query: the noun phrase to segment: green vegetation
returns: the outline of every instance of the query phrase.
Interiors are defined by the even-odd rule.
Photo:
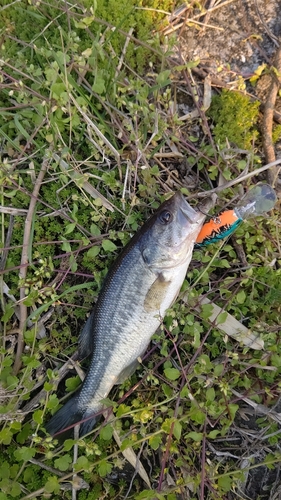
[[[133,376],[112,391],[108,405],[113,405],[114,420],[98,426],[91,436],[78,441],[78,456],[73,466],[75,439],[59,444],[45,435],[44,424],[65,396],[77,388],[80,378],[75,370],[68,369],[66,381],[58,383],[58,370],[75,351],[77,338],[109,267],[125,244],[163,199],[168,191],[181,188],[187,196],[208,189],[221,172],[226,180],[235,178],[246,166],[246,158],[234,149],[227,161],[221,152],[227,139],[238,147],[250,150],[257,137],[256,129],[257,107],[240,94],[227,92],[214,99],[210,113],[214,125],[214,139],[221,144],[219,151],[202,132],[197,138],[178,118],[176,109],[177,77],[183,75],[193,65],[174,66],[169,59],[172,45],[164,52],[158,30],[167,23],[162,10],[172,11],[174,3],[170,1],[146,0],[125,2],[84,0],[81,4],[54,0],[33,2],[4,0],[0,9],[0,176],[2,255],[1,279],[0,412],[3,424],[0,433],[0,500],[16,498],[72,498],[71,483],[77,481],[78,499],[122,498],[131,487],[128,498],[153,498],[173,500],[186,488],[194,499],[203,483],[206,487],[206,500],[221,498],[244,478],[243,473],[233,460],[225,468],[214,455],[204,455],[207,441],[216,447],[216,439],[226,438],[239,408],[235,390],[258,403],[270,405],[280,390],[280,347],[278,338],[281,293],[278,213],[240,225],[235,240],[243,247],[248,265],[241,270],[237,253],[231,242],[196,251],[180,298],[165,319],[162,330],[155,335],[150,352]],[[264,340],[264,351],[253,350],[225,335],[210,323],[210,306],[203,306],[203,313],[196,310],[200,296],[205,294]],[[138,475],[120,476],[127,462],[122,453],[131,446],[149,473],[152,491]],[[228,188],[220,195],[216,211],[241,195],[238,190]],[[22,333],[24,341],[20,370],[15,370],[15,352]],[[271,438],[272,450],[266,457],[269,466],[281,460]],[[260,157],[249,153],[251,170],[259,167]],[[170,486],[162,479],[168,471],[171,478]],[[119,433],[121,446],[115,442],[114,431]],[[265,417],[260,420],[261,427],[268,423]],[[110,474],[117,471],[116,482]]]
[[[275,143],[280,140],[281,134],[281,125],[275,125],[273,129],[272,136],[273,143]]]
[[[250,150],[258,136],[257,124],[259,109],[259,101],[251,102],[249,97],[238,92],[234,92],[223,89],[221,95],[213,97],[211,106],[209,112],[210,117],[214,120],[214,136],[217,141],[223,143],[227,140],[232,144],[243,149]]]

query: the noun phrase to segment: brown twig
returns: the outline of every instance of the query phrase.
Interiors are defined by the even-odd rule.
[[[254,4],[257,16],[258,16],[261,23],[262,23],[263,27],[266,32],[268,36],[277,47],[281,46],[280,45],[278,38],[274,35],[267,25],[262,16],[261,13],[260,9],[258,5],[257,0],[254,0]]]
[[[205,490],[206,470],[206,429],[207,425],[206,424],[206,419],[204,423],[204,428],[202,444],[201,464],[201,474],[200,493],[200,500],[204,500],[205,496]]]
[[[277,72],[272,73],[272,81],[267,98],[264,108],[263,120],[262,123],[263,145],[265,157],[267,163],[271,163],[275,161],[275,152],[272,139],[273,116],[275,104],[278,92],[280,87],[281,81],[281,47],[279,47],[276,52],[273,65]],[[277,179],[278,174],[280,167],[275,166],[268,170],[267,174],[267,178],[270,185],[275,186]]]
[[[20,269],[19,273],[20,287],[20,301],[19,305],[20,309],[20,321],[16,355],[13,369],[13,373],[16,375],[19,371],[21,367],[21,357],[24,346],[24,332],[26,327],[27,317],[27,307],[24,303],[24,299],[26,298],[25,283],[29,261],[28,256],[28,247],[29,247],[33,217],[41,185],[43,180],[50,160],[45,157],[43,160],[41,169],[34,185],[34,188],[31,197],[30,203],[25,222],[25,227],[24,231],[22,252]]]
[[[210,16],[215,10],[220,9],[233,2],[237,0],[226,0],[226,1],[218,5],[213,6],[208,8],[208,10],[202,13],[202,12],[193,16],[192,18],[187,18],[187,16],[183,17],[184,11],[184,9],[181,13],[180,20],[177,24],[172,26],[172,28],[167,27],[164,31],[164,34],[167,35],[185,26],[187,22],[194,23],[195,23],[195,19],[201,18],[206,14],[208,14],[208,19]],[[221,29],[220,27],[214,26],[210,26],[209,24],[209,27],[217,29]],[[172,23],[170,22],[170,24],[174,24]],[[207,23],[206,26],[208,27]],[[201,23],[196,23],[199,24]]]
[[[237,254],[237,256],[244,267],[248,266],[248,264],[244,250],[242,245],[238,243],[234,237],[231,239],[232,243],[232,244]]]
[[[281,113],[275,110],[273,110],[273,118],[275,122],[281,124]],[[264,112],[266,104],[261,104],[260,108],[262,112]]]
[[[28,460],[30,461],[29,462],[40,467],[45,470],[46,470],[52,474],[61,477],[65,476],[64,475],[64,473],[52,467],[37,459],[32,458]]]
[[[202,21],[204,24],[201,29],[199,35],[199,37],[202,37],[205,32],[205,27],[208,26],[209,20],[211,16],[212,12],[212,9],[215,5],[216,1],[214,0],[210,0],[208,8],[206,12],[202,18]]]

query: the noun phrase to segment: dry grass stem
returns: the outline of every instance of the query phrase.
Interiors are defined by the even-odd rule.
[[[119,167],[120,167],[120,155],[119,153],[110,142],[93,122],[82,109],[73,95],[70,94],[70,98],[82,116],[85,122],[92,129],[93,129],[96,134],[104,143],[110,150],[114,156],[116,160]]]
[[[185,25],[189,23],[192,24],[192,23],[200,25],[213,29],[224,31],[224,28],[219,27],[202,22],[194,21],[198,18],[202,17],[204,14],[204,12],[199,13],[201,14],[197,14],[192,17],[180,22],[176,25],[169,28],[169,27],[164,30],[163,30],[165,35],[168,35],[179,29],[180,29]],[[208,14],[208,19],[212,13],[217,10],[222,8],[237,0],[227,0],[227,1],[209,8],[205,12],[205,14]],[[182,9],[179,15],[175,16],[180,18],[182,16],[186,9]],[[171,14],[170,17],[171,19]]]
[[[281,424],[281,413],[279,413],[261,404],[258,404],[231,388],[231,392],[240,399],[246,403],[254,409],[257,415],[268,416],[266,417],[270,418],[279,424]]]
[[[45,157],[43,160],[41,169],[36,180],[31,197],[30,203],[25,222],[25,226],[23,239],[22,252],[20,267],[19,278],[21,283],[20,288],[20,300],[19,304],[20,310],[20,321],[18,339],[16,355],[13,370],[14,376],[18,373],[21,367],[21,356],[23,352],[24,344],[24,333],[26,328],[27,318],[27,307],[24,303],[26,296],[25,282],[29,262],[28,253],[30,242],[32,222],[34,215],[40,189],[49,164],[49,158]]]
[[[54,152],[53,157],[60,167],[63,172],[65,173],[78,185],[79,189],[83,189],[85,191],[94,199],[100,199],[104,207],[114,213],[114,206],[97,190],[93,187],[91,183],[89,183],[86,179],[81,181],[82,176],[83,178],[83,173],[78,171],[73,167],[72,167],[61,158]]]
[[[26,210],[28,209],[19,209],[11,207],[5,206],[1,206],[0,204],[0,213],[8,214],[14,216],[26,216],[28,211]]]
[[[131,28],[128,33],[128,35],[126,38],[125,42],[120,59],[116,70],[115,77],[117,80],[118,74],[119,74],[123,64],[127,49],[129,43],[134,30],[134,28]]]
[[[190,25],[195,24],[201,26],[205,28],[209,28],[214,29],[218,31],[224,31],[224,28],[204,23],[197,21],[194,19],[189,19],[189,18],[184,21],[180,22],[177,24],[169,28],[166,28],[163,33],[164,33],[165,36],[167,36],[182,28],[185,25]]]

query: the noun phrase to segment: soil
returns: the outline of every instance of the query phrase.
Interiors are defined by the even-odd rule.
[[[204,3],[208,13],[202,17],[199,10],[186,7],[177,10],[170,19],[170,33],[173,27],[183,25],[176,31],[179,40],[177,57],[180,62],[186,62],[200,60],[199,66],[192,71],[202,80],[208,75],[214,88],[224,87],[231,90],[241,90],[241,84],[246,84],[246,91],[254,99],[258,99],[262,104],[266,103],[272,79],[271,69],[275,64],[275,58],[281,39],[281,0],[229,0],[219,1],[211,0]],[[281,123],[281,95],[279,91],[274,108],[276,123]],[[281,137],[275,146],[275,159],[281,158]],[[262,73],[253,86],[250,79],[257,71]],[[189,107],[179,106],[182,114],[192,111]],[[267,160],[265,151],[265,163],[269,163],[272,159]],[[281,185],[281,180],[279,175],[279,189]]]
[[[234,0],[223,8],[222,5],[228,2],[217,2],[216,6],[222,6],[211,13],[207,22],[215,28],[207,28],[199,29],[187,27],[182,34],[181,50],[188,59],[200,59],[202,65],[206,65],[215,70],[219,68],[222,77],[230,81],[234,75],[241,75],[245,78],[249,77],[263,63],[271,64],[272,59],[279,44],[278,38],[281,34],[281,0]]]

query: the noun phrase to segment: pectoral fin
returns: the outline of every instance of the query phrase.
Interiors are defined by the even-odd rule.
[[[161,308],[161,305],[163,302],[167,293],[168,288],[170,284],[170,281],[166,281],[160,273],[159,275],[148,291],[145,298],[144,304],[144,308],[146,312],[150,312],[154,311],[159,312]]]

